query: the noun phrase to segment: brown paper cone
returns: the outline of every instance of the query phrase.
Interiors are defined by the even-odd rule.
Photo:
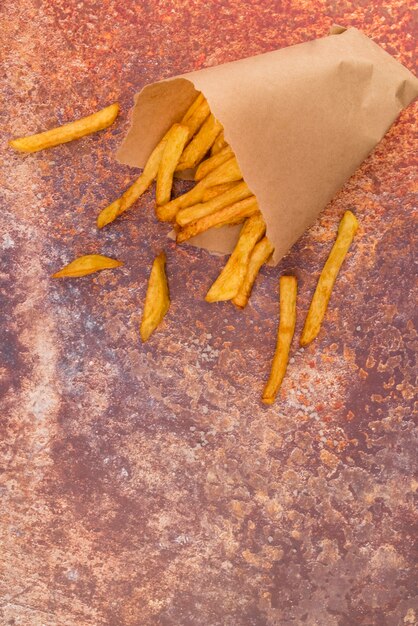
[[[224,126],[226,139],[235,151],[245,180],[256,196],[267,224],[267,235],[275,246],[274,263],[278,262],[309,226],[381,139],[399,114],[418,95],[418,80],[404,67],[357,29],[351,28],[338,34],[257,56],[191,73],[165,81],[146,86],[135,98],[131,127],[117,154],[118,161],[132,166],[143,167],[151,151],[172,123],[180,120],[199,90],[205,95],[212,111]],[[239,228],[223,227],[200,235],[189,242],[212,251],[228,254],[234,246]]]

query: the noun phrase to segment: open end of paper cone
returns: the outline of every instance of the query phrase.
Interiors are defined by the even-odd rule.
[[[267,226],[267,235],[275,247],[273,262],[277,263],[304,232],[380,140],[401,111],[418,94],[418,81],[408,70],[354,27],[335,35],[254,57],[206,69],[147,86],[136,96],[131,128],[117,154],[118,161],[132,166],[143,167],[151,151],[172,124],[180,120],[200,90],[204,94],[215,117],[223,124],[225,137],[236,154],[244,179],[256,196]],[[221,253],[230,253],[235,244],[240,227],[226,227],[205,232],[188,243]]]
[[[183,78],[175,78],[175,79],[146,86],[142,92],[135,96],[135,106],[133,110],[131,130],[128,134],[117,154],[117,159],[122,163],[137,167],[143,167],[155,146],[172,124],[181,120],[183,116],[200,91],[195,86],[190,80]],[[227,226],[217,229],[212,229],[188,240],[187,244],[204,248],[213,253],[225,255],[232,251],[238,238],[241,226]],[[193,180],[194,171],[181,172],[178,177],[187,180]],[[139,137],[132,129],[147,129]],[[222,123],[211,103],[209,98],[208,100],[211,110],[217,118]],[[176,239],[173,231],[168,234],[171,239]],[[227,130],[226,137],[228,142]]]

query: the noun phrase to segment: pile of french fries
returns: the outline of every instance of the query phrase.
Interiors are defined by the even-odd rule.
[[[237,244],[221,272],[206,294],[206,302],[230,301],[241,309],[246,306],[259,271],[272,255],[274,248],[266,235],[266,225],[255,197],[244,180],[232,148],[225,139],[222,125],[211,112],[207,100],[201,92],[180,121],[172,125],[151,153],[141,175],[121,196],[101,211],[96,221],[99,230],[108,225],[133,206],[143,193],[156,181],[156,216],[160,221],[171,222],[176,232],[176,242],[180,244],[209,229],[236,224],[242,224]],[[318,335],[328,304],[335,280],[358,226],[355,216],[348,210],[341,221],[336,241],[320,276],[308,313],[300,340],[302,346],[308,345]],[[293,276],[281,276],[280,281],[280,318],[276,349],[269,378],[262,396],[263,403],[272,404],[285,375],[296,324],[297,279]],[[33,152],[67,142],[108,127],[116,118],[120,107],[116,103],[90,116],[39,134],[10,141],[11,147],[22,152]],[[165,253],[161,252],[155,259],[150,273],[140,329],[141,340],[147,341],[166,315],[170,305]],[[54,278],[85,276],[94,272],[124,265],[120,261],[101,255],[93,254],[79,257],[54,274]],[[194,170],[195,187],[182,195],[172,199],[173,177],[184,170]]]

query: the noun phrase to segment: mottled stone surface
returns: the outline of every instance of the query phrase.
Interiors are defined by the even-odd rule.
[[[1,4],[1,233],[1,480],[0,619],[1,626],[373,626],[410,626],[418,622],[414,540],[417,534],[414,411],[414,356],[416,352],[413,207],[416,188],[413,136],[415,106],[407,110],[314,226],[276,268],[264,269],[248,308],[241,313],[228,304],[208,305],[202,299],[222,260],[191,248],[175,249],[153,217],[153,191],[108,230],[96,231],[95,214],[135,177],[135,172],[114,162],[113,154],[127,127],[132,95],[149,81],[293,44],[324,34],[333,22],[357,26],[413,70],[414,36],[413,1],[288,0],[283,2],[228,0],[131,1],[4,0]],[[319,339],[305,351],[296,348],[277,404],[267,408],[258,402],[276,340],[278,275],[294,271],[300,280],[298,332],[342,212],[353,208],[362,225],[339,277]],[[112,129],[53,150],[25,157],[8,151],[5,140],[86,114],[118,98],[123,112]],[[138,325],[151,259],[163,245],[167,251],[172,307],[162,327],[145,346],[140,344]],[[76,256],[97,251],[126,261],[123,268],[72,281],[52,281],[49,274]]]

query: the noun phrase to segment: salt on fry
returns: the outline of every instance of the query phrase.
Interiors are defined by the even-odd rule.
[[[305,346],[313,341],[319,333],[322,321],[325,315],[333,288],[335,282],[342,264],[354,237],[358,229],[358,222],[352,211],[346,211],[339,225],[337,237],[319,278],[308,312],[302,332],[300,340],[300,345]]]
[[[255,281],[260,270],[263,264],[267,262],[274,250],[274,247],[266,236],[257,243],[252,252],[249,260],[247,270],[243,281],[236,295],[232,300],[233,304],[240,308],[244,308],[247,304]]]
[[[72,277],[80,277],[105,269],[115,268],[124,264],[117,260],[102,255],[94,254],[82,256],[74,260],[57,272],[52,275],[53,278]]]
[[[211,151],[211,156],[213,156],[219,152],[220,150],[228,145],[224,138],[224,132],[222,131],[215,140],[212,146]]]
[[[256,197],[252,196],[228,206],[210,215],[206,216],[187,225],[177,233],[176,243],[182,243],[195,236],[212,228],[218,228],[225,225],[237,224],[243,221],[244,219],[260,213]]]
[[[183,171],[187,169],[193,168],[201,161],[212,145],[217,136],[222,130],[222,126],[211,113],[194,137],[186,147],[180,160],[177,167],[177,171]]]
[[[171,198],[171,194],[174,172],[189,136],[189,127],[178,124],[174,124],[171,128],[167,138],[165,144],[158,170],[156,188],[156,200],[158,205],[162,205],[168,203]]]
[[[176,216],[176,223],[182,227],[201,218],[216,212],[216,211],[253,195],[247,184],[244,182],[240,182],[235,186],[228,190],[224,193],[215,197],[207,202],[201,203],[179,210]]]
[[[272,364],[270,375],[262,396],[262,402],[266,404],[272,404],[283,380],[287,367],[290,349],[294,333],[296,322],[297,279],[293,276],[282,276],[280,279],[280,316],[276,348]]]
[[[239,168],[238,163],[235,158],[231,158],[216,169],[211,172],[188,192],[176,198],[170,202],[157,208],[156,211],[157,218],[161,221],[172,221],[176,216],[179,209],[191,206],[201,201],[204,191],[208,187],[224,183],[237,181],[242,179],[242,174]]]
[[[249,217],[242,228],[236,245],[227,262],[218,277],[209,290],[205,298],[206,302],[212,302],[229,300],[235,297],[246,275],[249,259],[252,251],[258,240],[264,235],[266,227],[264,220],[261,214]]]
[[[133,205],[138,198],[150,187],[157,175],[162,156],[171,127],[154,149],[149,157],[142,173],[132,185],[126,190],[122,196],[106,207],[101,211],[97,218],[97,227],[100,229],[112,222],[119,216]]]
[[[119,104],[115,103],[93,114],[55,128],[33,135],[16,139],[9,141],[9,146],[20,152],[30,153],[63,144],[104,129],[108,127],[113,123],[117,116],[119,111]]]
[[[222,194],[240,183],[238,181],[236,182],[219,184],[208,188],[204,191],[202,198],[202,202],[206,202],[217,196]]]
[[[169,309],[170,303],[168,284],[165,270],[166,260],[165,252],[161,252],[154,260],[149,279],[141,323],[140,326],[140,334],[143,342],[147,341],[151,335],[161,322]]]
[[[217,153],[201,162],[197,168],[195,173],[194,180],[199,181],[216,168],[220,165],[234,156],[232,149],[228,146],[226,146]]]

